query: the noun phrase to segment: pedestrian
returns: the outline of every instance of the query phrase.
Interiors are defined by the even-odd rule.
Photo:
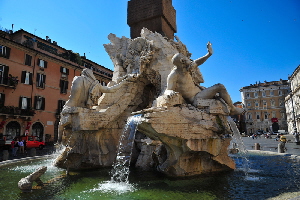
[[[13,156],[16,157],[17,156],[17,152],[19,147],[17,139],[15,139],[14,152]]]
[[[18,144],[19,145],[19,149],[20,153],[23,153],[24,155],[24,144],[22,140],[20,138]]]
[[[25,154],[27,157],[27,143],[26,139],[24,140],[23,141]]]
[[[11,142],[11,148],[13,157],[15,154],[15,141],[13,139]]]
[[[280,143],[281,141],[280,146],[282,150],[283,153],[285,151],[285,147],[286,141],[287,141],[285,136],[283,135],[280,136]]]
[[[300,141],[299,138],[299,133],[295,130],[293,134],[295,138],[295,142],[298,143]]]

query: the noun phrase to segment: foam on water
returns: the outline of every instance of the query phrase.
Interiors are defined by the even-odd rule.
[[[110,181],[106,181],[102,183],[99,183],[98,187],[91,190],[89,190],[89,192],[102,191],[100,192],[108,193],[112,193],[121,194],[129,192],[132,192],[136,190],[133,185],[128,183],[129,182],[118,182]]]

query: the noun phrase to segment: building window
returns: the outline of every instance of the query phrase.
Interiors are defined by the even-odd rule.
[[[281,118],[284,119],[285,119],[285,113],[282,112],[281,114]]]
[[[38,73],[37,75],[36,82],[36,86],[40,88],[45,88],[45,85],[46,75]]]
[[[270,96],[274,96],[274,91],[270,91]]]
[[[5,100],[5,94],[4,93],[0,93],[0,108],[4,106]]]
[[[279,97],[280,96],[282,96],[282,91],[280,89],[278,92]]]
[[[58,100],[58,112],[56,113],[61,113],[62,110],[66,102],[67,101],[62,100]]]
[[[283,106],[283,100],[280,99],[279,102],[279,106]]]
[[[264,90],[262,93],[263,98],[264,97],[266,96],[266,92]]]
[[[8,83],[8,75],[9,67],[4,65],[1,65],[0,63],[0,84],[4,84],[7,85]]]
[[[47,68],[47,61],[41,60],[43,59],[38,59],[38,63],[37,63],[39,67],[43,68]]]
[[[62,75],[62,77],[67,77],[68,74],[69,76],[69,69],[61,66],[60,71]]]
[[[20,109],[30,109],[31,107],[31,98],[24,97],[20,97],[19,106]]]
[[[276,111],[272,111],[272,118],[276,118]]]
[[[40,96],[35,96],[34,99],[34,108],[37,110],[44,110],[45,108],[45,98]]]
[[[26,71],[22,71],[21,79],[21,83],[28,84],[28,85],[32,85],[33,84],[32,81],[32,73]]]
[[[255,99],[256,98],[258,97],[258,93],[256,91],[254,94]]]
[[[267,119],[268,119],[269,114],[266,112],[264,114],[264,118]]]
[[[248,115],[248,119],[251,120],[252,118],[252,114],[250,112]]]
[[[265,101],[263,101],[263,108],[266,109],[267,107],[267,102]]]
[[[3,57],[9,59],[10,53],[10,48],[5,46],[0,45],[0,57]]]
[[[255,105],[255,107],[259,107],[259,104],[256,100]]]
[[[60,80],[60,93],[66,94],[67,93],[68,85],[68,81],[64,80]]]
[[[275,105],[275,100],[272,99],[271,102],[271,106],[274,107]]]
[[[251,102],[248,102],[247,105],[247,107],[251,107]]]
[[[258,113],[256,113],[256,119],[260,119],[260,114]]]
[[[250,96],[250,94],[248,93],[246,93],[246,97],[249,98]]]
[[[32,56],[31,56],[27,54],[25,56],[25,65],[31,66],[31,64]]]

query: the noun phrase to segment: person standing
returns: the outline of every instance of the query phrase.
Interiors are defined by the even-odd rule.
[[[27,143],[26,138],[24,141],[23,139],[24,149],[25,154],[27,157]]]
[[[19,147],[17,139],[15,139],[14,144],[14,152],[13,156],[16,157],[17,156],[17,152]]]
[[[280,143],[281,141],[280,146],[282,150],[282,152],[285,152],[285,145],[287,141],[285,136],[283,135],[281,135],[280,138]]]
[[[19,147],[20,151],[19,149],[20,153],[23,153],[24,155],[24,144],[22,140],[20,138],[18,143]]]
[[[15,141],[13,140],[12,139],[11,144],[12,155],[15,156]]]

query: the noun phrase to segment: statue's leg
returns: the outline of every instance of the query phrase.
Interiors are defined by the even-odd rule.
[[[203,90],[196,95],[196,98],[208,99],[212,99],[218,92],[219,94],[219,96],[227,103],[231,110],[230,113],[232,115],[238,114],[242,114],[244,111],[244,109],[240,108],[234,106],[230,96],[225,87],[223,84],[218,83],[210,87]]]

